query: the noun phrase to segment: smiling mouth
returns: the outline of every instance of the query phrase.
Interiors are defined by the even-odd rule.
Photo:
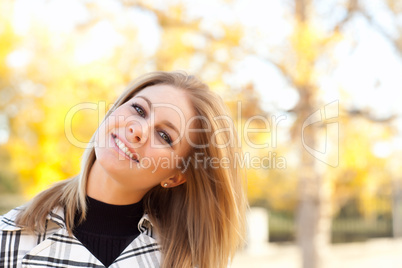
[[[112,133],[112,137],[116,144],[120,149],[122,152],[126,154],[129,158],[138,163],[139,163],[139,160],[137,158],[137,154],[135,153],[130,152],[129,148],[120,140],[118,138],[115,134]]]

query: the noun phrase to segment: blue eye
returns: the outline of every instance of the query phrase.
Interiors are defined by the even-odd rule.
[[[139,105],[135,103],[134,102],[131,106],[134,108],[141,117],[145,118],[146,114],[144,109]]]
[[[131,104],[131,105],[141,117],[145,118],[146,117],[146,113],[144,109],[139,104],[135,103]],[[172,146],[172,140],[168,133],[167,133],[163,131],[159,131],[159,134],[162,139],[171,146]]]
[[[161,136],[164,141],[165,141],[170,145],[172,145],[172,141],[169,135],[166,133],[162,131],[161,131],[159,135]]]

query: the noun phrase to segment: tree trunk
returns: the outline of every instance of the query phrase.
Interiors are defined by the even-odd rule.
[[[307,147],[318,150],[317,146],[319,142],[318,137],[326,137],[325,130],[312,125],[307,124],[307,127],[303,124],[312,114],[321,112],[314,111],[314,104],[315,100],[312,87],[300,88],[300,97],[298,121],[296,125],[296,137],[301,137],[300,151],[300,173],[298,189],[299,193],[299,205],[297,213],[297,240],[300,247],[303,268],[316,268],[323,267],[323,261],[328,251],[328,247],[330,240],[331,217],[330,194],[329,188],[325,183],[323,174],[325,169],[326,164],[318,160],[308,152]]]
[[[307,80],[302,84],[297,86],[300,95],[300,99],[298,105],[298,117],[295,126],[293,137],[300,141],[300,170],[298,190],[299,192],[299,205],[297,213],[297,241],[300,247],[303,268],[319,268],[324,266],[323,261],[327,251],[330,238],[330,228],[331,224],[330,209],[330,192],[324,183],[323,178],[325,168],[325,164],[319,161],[311,154],[311,150],[317,150],[318,139],[322,134],[326,135],[311,123],[305,124],[316,111],[317,107],[316,101],[314,81]],[[295,0],[294,4],[296,23],[302,25],[308,23],[308,11],[310,8],[311,0]],[[308,64],[312,71],[315,65],[314,60]]]

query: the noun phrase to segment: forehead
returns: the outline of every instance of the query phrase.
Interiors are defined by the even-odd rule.
[[[182,113],[188,121],[194,114],[193,106],[191,102],[188,97],[187,93],[183,90],[169,85],[154,85],[145,88],[138,93],[132,98],[142,98],[148,100],[152,105],[156,113],[158,109],[164,112],[170,112],[167,110],[175,111],[178,113]]]
[[[187,108],[191,107],[185,107],[191,105],[184,105],[189,101],[187,95],[185,91],[169,85],[155,85],[144,88],[133,97],[143,96],[146,97],[154,103],[173,103]]]

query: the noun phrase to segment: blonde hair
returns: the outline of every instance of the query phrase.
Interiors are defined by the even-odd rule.
[[[203,129],[197,136],[197,145],[193,145],[187,157],[190,165],[184,172],[186,183],[172,188],[166,189],[156,185],[143,197],[145,210],[150,217],[157,232],[163,255],[162,267],[226,267],[244,240],[245,228],[245,211],[247,203],[243,186],[245,179],[243,171],[236,163],[237,157],[241,157],[241,153],[236,132],[221,98],[209,90],[208,86],[204,84],[194,77],[180,72],[153,72],[138,78],[116,101],[112,109],[106,114],[105,119],[115,109],[130,99],[144,88],[159,84],[169,85],[185,91],[194,107],[194,111],[198,118],[196,122],[198,129]],[[81,174],[71,179],[63,181],[36,196],[20,214],[16,223],[32,231],[45,231],[45,220],[50,210],[57,206],[63,206],[65,210],[65,218],[67,230],[71,233],[74,226],[74,217],[77,210],[81,212],[81,220],[85,220],[86,206],[86,185],[89,172],[96,158],[93,145],[95,137],[95,133],[83,155],[81,166]],[[204,156],[204,160],[225,158],[228,165],[218,168],[205,163],[201,164],[196,159],[195,154]]]

